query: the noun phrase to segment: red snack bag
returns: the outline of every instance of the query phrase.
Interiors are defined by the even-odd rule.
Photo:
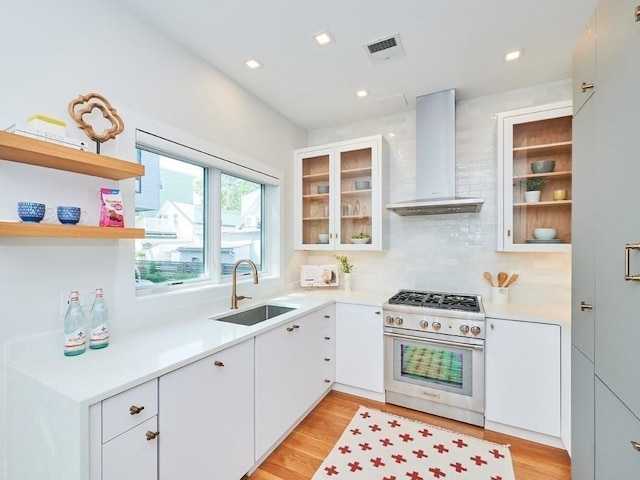
[[[102,188],[100,192],[101,200],[102,204],[99,225],[102,227],[124,227],[123,204],[122,196],[119,189]]]

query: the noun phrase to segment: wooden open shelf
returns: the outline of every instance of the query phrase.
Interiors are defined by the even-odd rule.
[[[115,180],[121,180],[144,175],[145,169],[143,165],[89,152],[77,150],[72,148],[22,136],[12,133],[0,132],[0,160],[4,160],[88,175]]]
[[[75,225],[47,224],[39,223],[4,222],[0,222],[0,237],[50,237],[73,238],[97,238],[120,239],[138,239],[145,238],[145,230],[137,228],[124,228]]]
[[[571,171],[559,171],[557,172],[539,173],[535,174],[533,173],[521,175],[514,175],[514,180],[525,180],[531,178],[546,178],[549,180],[554,180],[569,179],[573,176]]]
[[[523,203],[514,203],[512,206],[522,208],[540,208],[553,207],[570,206],[573,202],[570,200],[559,200],[557,201],[546,201]]]
[[[572,141],[564,141],[562,142],[555,142],[551,143],[539,144],[529,146],[515,147],[513,149],[514,154],[522,152],[530,153],[534,153],[538,155],[551,155],[563,153],[568,153],[572,151]]]

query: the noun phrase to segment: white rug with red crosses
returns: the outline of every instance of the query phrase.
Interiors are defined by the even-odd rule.
[[[458,480],[515,480],[510,452],[508,446],[496,444],[383,412],[361,406],[356,414],[328,456],[314,475],[312,480],[339,479],[382,480],[429,480],[433,479]]]

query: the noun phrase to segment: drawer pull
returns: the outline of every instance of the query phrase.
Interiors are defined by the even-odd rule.
[[[584,93],[588,90],[593,89],[595,85],[592,83],[582,82],[581,87],[583,93]]]
[[[332,338],[328,336],[325,336],[324,338],[325,340],[329,340]]]
[[[327,379],[325,379],[324,382],[327,383],[331,383],[331,380]]]
[[[593,305],[585,303],[586,302],[582,301],[580,303],[580,307],[581,311],[590,310],[594,309],[593,308]]]
[[[296,329],[300,328],[300,326],[295,324],[291,326],[286,329],[287,331],[291,332]]]
[[[326,357],[324,359],[325,362],[329,362],[330,360],[330,358]]]
[[[138,407],[139,406],[132,405],[130,408],[130,415],[140,414],[139,413],[146,407],[142,406]]]
[[[146,437],[147,441],[149,441],[155,439],[159,434],[159,432],[146,431]]]
[[[380,315],[381,313],[381,311],[375,311],[375,314]]]
[[[640,452],[640,442],[632,441],[631,440],[631,444],[632,446],[635,450]]]
[[[220,361],[216,360],[215,362],[214,360],[214,365],[218,367],[224,367],[224,363]]]
[[[329,315],[324,315],[324,318],[327,319],[331,318],[331,316]]]

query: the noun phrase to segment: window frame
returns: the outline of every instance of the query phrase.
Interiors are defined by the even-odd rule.
[[[218,154],[186,145],[140,129],[136,129],[134,148],[144,150],[199,166],[204,168],[203,191],[204,224],[203,237],[205,278],[172,283],[135,286],[136,296],[200,287],[227,285],[231,280],[231,275],[222,275],[221,252],[222,233],[221,226],[222,211],[219,199],[221,190],[221,174],[225,174],[260,184],[261,188],[261,277],[279,277],[280,273],[279,263],[282,239],[280,235],[271,235],[271,232],[280,232],[281,218],[281,174],[255,162],[224,151]]]

